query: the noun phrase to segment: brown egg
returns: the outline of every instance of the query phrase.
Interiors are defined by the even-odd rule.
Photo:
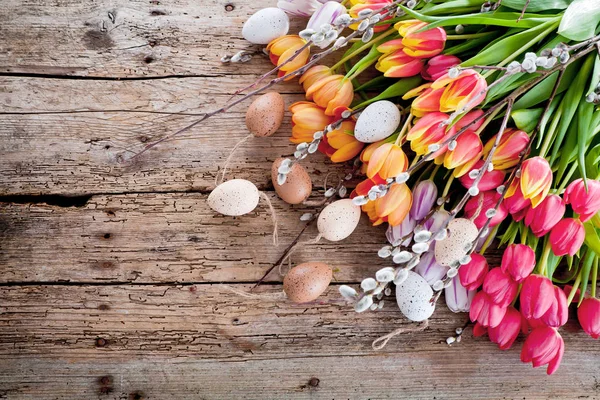
[[[270,92],[257,97],[250,105],[246,114],[246,124],[249,131],[256,137],[264,137],[269,136],[276,132],[281,125],[284,115],[285,107],[285,103],[281,95],[275,92]]]
[[[272,165],[271,175],[272,181],[276,192],[282,200],[289,204],[300,204],[309,197],[312,191],[312,183],[310,178],[304,167],[296,162],[291,168],[291,170],[287,175],[286,181],[282,186],[277,183],[278,170],[284,158],[277,158]]]
[[[299,265],[291,269],[284,278],[283,284],[283,288],[288,298],[295,303],[304,303],[312,301],[319,297],[327,288],[332,278],[332,270],[328,265],[320,262],[308,262]]]

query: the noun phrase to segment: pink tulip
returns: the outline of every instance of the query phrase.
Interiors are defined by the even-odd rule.
[[[489,296],[485,292],[481,291],[474,296],[471,305],[469,315],[472,322],[476,321],[485,327],[495,327],[499,325],[504,317],[507,311],[506,307],[502,307],[492,302]]]
[[[486,191],[488,192],[483,192],[467,201],[464,208],[464,217],[470,219],[475,216],[476,213],[479,212],[478,216],[472,220],[479,229],[480,229],[484,226],[488,219],[485,212],[490,209],[494,209],[501,195],[495,191]],[[507,217],[508,213],[503,203],[501,203],[495,214],[491,219],[489,226],[494,227],[502,222]],[[482,202],[480,208],[480,201]]]
[[[496,343],[501,350],[509,350],[516,339],[519,333],[522,329],[523,321],[522,317],[518,310],[511,306],[509,306],[505,315],[500,324],[496,327],[492,328],[488,328],[488,334],[491,342]]]
[[[587,181],[587,191],[583,179],[580,178],[572,182],[567,188],[564,194],[565,203],[570,204],[575,212],[580,215],[580,221],[585,222],[594,216],[600,209],[600,181],[589,179]]]
[[[549,375],[553,374],[558,369],[564,353],[564,342],[561,336],[554,327],[540,327],[533,330],[526,339],[521,352],[521,361],[527,363],[532,362],[534,368],[548,364],[547,373]]]
[[[483,117],[484,111],[479,109],[468,112],[464,115],[456,122],[455,127],[457,131],[464,129],[462,128],[468,128],[464,131],[477,132],[479,129],[483,124],[485,120]]]
[[[450,55],[445,55],[441,54],[429,59],[425,67],[421,73],[422,78],[429,81],[434,81],[448,72],[449,69],[456,66],[462,62],[458,57]]]
[[[485,99],[487,91],[487,83],[481,74],[472,69],[465,69],[460,71],[459,76],[451,76],[447,73],[435,80],[430,88],[435,89],[445,88],[440,100],[440,112],[453,112],[459,110],[459,112],[464,112],[477,106]]]
[[[548,326],[557,328],[566,324],[568,317],[569,310],[568,309],[567,298],[563,290],[557,286],[554,286],[554,296],[552,304],[548,311],[542,316],[541,320],[544,324]]]
[[[524,161],[521,167],[521,174],[520,178],[512,183],[506,192],[505,197],[509,198],[517,193],[517,187],[519,188],[524,199],[531,199],[532,208],[536,208],[546,197],[552,184],[553,176],[551,168],[547,160],[542,157],[536,156]]]
[[[459,278],[455,276],[452,281],[452,285],[448,286],[445,290],[445,297],[446,303],[448,307],[451,311],[455,313],[464,312],[469,312],[472,301],[476,293],[475,291],[470,291],[461,285]]]
[[[499,143],[492,157],[492,163],[496,169],[505,170],[513,167],[518,164],[522,153],[526,148],[530,140],[528,135],[523,131],[512,128],[509,128],[504,131]],[[484,148],[484,157],[487,157],[496,139],[496,134],[487,142]]]
[[[561,197],[555,194],[551,194],[537,207],[528,209],[525,218],[525,223],[537,237],[541,237],[545,235],[563,218],[566,208],[565,203]]]
[[[429,152],[428,146],[434,144],[439,144],[448,137],[453,135],[455,132],[454,128],[449,129],[446,133],[446,126],[440,124],[448,119],[448,115],[440,112],[431,112],[420,118],[410,130],[407,135],[407,139],[410,143],[411,149],[420,156]]]
[[[519,285],[506,273],[499,267],[497,267],[490,270],[486,276],[483,285],[483,290],[489,297],[491,301],[501,307],[508,307],[515,298],[518,292]]]
[[[471,256],[471,262],[460,267],[458,276],[462,285],[469,290],[473,291],[483,284],[485,278],[488,272],[489,267],[486,259],[484,256],[474,252]]]
[[[520,294],[520,305],[521,312],[526,319],[540,319],[551,307],[555,297],[554,286],[551,280],[546,277],[534,274],[529,276],[522,282],[522,286]]]
[[[556,224],[551,230],[549,238],[554,254],[558,256],[563,256],[567,254],[571,256],[578,252],[584,241],[585,237],[585,230],[583,224],[579,220],[571,218],[565,218]]]
[[[529,246],[521,244],[512,244],[506,248],[503,254],[501,265],[501,269],[511,277],[515,282],[520,283],[533,272],[536,264],[535,253]]]
[[[413,57],[420,58],[430,58],[441,53],[444,49],[447,35],[443,28],[434,28],[421,31],[421,29],[426,28],[428,24],[417,20],[407,20],[396,23],[395,27],[403,38],[402,43],[405,47],[407,54]]]
[[[452,174],[456,177],[460,177],[466,174],[481,158],[483,146],[481,140],[477,134],[470,131],[468,131],[461,134],[456,140],[456,147],[452,150],[448,150],[445,154],[443,163],[445,168],[454,170]]]
[[[485,171],[481,179],[478,184],[479,191],[488,191],[496,189],[499,186],[503,184],[505,177],[506,173],[503,171],[494,169],[492,172]],[[475,179],[471,178],[468,174],[473,170],[479,170],[483,166],[484,162],[483,160],[479,160],[468,173],[464,175],[459,178],[460,183],[467,189],[473,186]]]
[[[509,197],[504,199],[503,203],[508,211],[513,217],[513,219],[517,222],[524,218],[527,210],[531,205],[531,201],[523,197],[520,187],[517,185],[514,193]]]
[[[578,318],[579,322],[586,334],[597,340],[600,336],[600,299],[594,298],[586,298],[581,303],[577,311]]]

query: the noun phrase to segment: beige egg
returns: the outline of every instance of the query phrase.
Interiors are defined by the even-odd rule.
[[[277,183],[278,169],[284,159],[280,158],[275,160],[272,166],[271,175],[273,185],[278,196],[284,201],[289,204],[300,204],[309,197],[312,191],[312,182],[304,167],[298,163],[296,163],[291,167],[291,171],[287,174],[285,183],[282,186]]]
[[[317,223],[318,230],[322,237],[330,241],[340,241],[348,237],[356,228],[360,220],[361,212],[361,208],[353,204],[352,199],[341,199],[330,204],[322,210],[318,218]]]
[[[256,137],[264,137],[272,135],[278,130],[282,123],[285,110],[285,103],[282,96],[278,93],[274,92],[270,92],[257,97],[250,105],[246,114],[246,124],[249,131]]]
[[[443,266],[453,266],[463,257],[467,254],[467,246],[473,243],[478,234],[478,230],[476,226],[472,221],[462,218],[452,219],[447,227],[448,231],[448,238],[436,242],[434,254],[437,262]]]
[[[308,262],[299,265],[291,269],[284,278],[283,284],[283,288],[288,298],[295,303],[304,303],[312,301],[319,297],[327,288],[332,278],[332,270],[328,265],[320,262]]]
[[[210,194],[207,201],[211,209],[221,214],[231,216],[238,216],[246,214],[254,210],[258,204],[260,197],[258,189],[252,182],[241,179],[234,179],[225,182],[216,187]]]

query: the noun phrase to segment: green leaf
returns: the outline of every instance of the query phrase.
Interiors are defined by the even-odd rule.
[[[578,41],[584,41],[594,36],[596,29],[600,20],[600,0],[574,0],[566,10],[559,27],[558,33],[571,40]]]
[[[527,12],[536,12],[550,10],[562,10],[566,9],[573,0],[530,0],[530,1],[527,7]],[[501,4],[506,7],[520,11],[524,8],[527,1],[525,0],[503,0]]]
[[[585,256],[583,261],[583,265],[580,273],[582,278],[580,286],[581,292],[580,299],[578,304],[581,304],[585,296],[584,295],[587,289],[591,268],[595,258],[594,252],[588,251]]]
[[[600,256],[600,238],[592,222],[587,220],[584,224],[585,232],[586,234],[584,242],[599,258]]]
[[[518,100],[514,104],[513,109],[524,109],[533,107],[549,99],[559,75],[558,71],[557,71],[546,78],[534,87],[532,88]],[[567,67],[565,71],[557,92],[557,94],[562,93],[570,87],[573,80],[578,71],[581,64],[578,60]]]
[[[511,115],[518,129],[522,130],[526,132],[530,133],[534,130],[537,125],[540,118],[544,110],[543,108],[536,108],[534,109],[526,109],[513,111]]]
[[[472,11],[480,10],[482,5],[488,0],[454,0],[452,1],[447,1],[443,3],[435,5],[428,3],[425,8],[421,10],[423,14],[432,15],[446,14],[450,12],[456,14],[464,14],[466,10],[474,10]]]
[[[395,83],[391,85],[379,95],[373,98],[363,102],[353,107],[355,109],[359,108],[364,107],[374,102],[381,100],[397,97],[401,97],[409,91],[415,88],[421,84],[422,79],[419,75],[414,77],[400,79]]]

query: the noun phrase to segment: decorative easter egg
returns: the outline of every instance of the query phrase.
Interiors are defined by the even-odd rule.
[[[447,227],[448,233],[446,239],[436,241],[434,254],[438,264],[448,267],[455,266],[457,262],[467,254],[467,247],[474,242],[478,234],[478,229],[474,223],[468,219],[462,218],[458,218],[450,221]]]
[[[209,207],[213,210],[221,214],[231,216],[238,216],[246,214],[254,210],[258,204],[259,200],[259,192],[257,188],[252,182],[241,179],[234,179],[225,182],[216,187],[210,194],[207,200]]]
[[[276,132],[280,127],[284,117],[285,107],[285,103],[282,96],[278,93],[274,92],[269,92],[258,97],[252,102],[247,111],[246,116],[246,124],[249,131],[256,137],[264,137],[269,136]]]
[[[359,141],[365,143],[372,143],[387,138],[396,131],[400,123],[401,117],[399,109],[392,102],[385,100],[372,103],[364,109],[357,120],[354,133],[355,138]]]
[[[431,316],[435,309],[435,305],[430,302],[433,296],[433,291],[425,279],[413,271],[408,271],[408,277],[400,284],[396,286],[396,297],[399,308],[403,315],[410,320],[417,322],[425,320]]]
[[[293,164],[290,171],[286,176],[286,180],[283,185],[279,185],[277,181],[278,174],[278,170],[284,160],[282,157],[275,160],[272,166],[271,175],[273,185],[278,196],[284,201],[289,204],[300,204],[309,197],[312,191],[312,183],[310,177],[303,166],[298,163]]]
[[[308,262],[299,265],[291,269],[286,275],[283,281],[283,288],[288,298],[295,303],[304,303],[312,301],[319,297],[327,288],[332,278],[332,269],[327,265],[320,262]]]
[[[254,44],[267,44],[271,41],[287,34],[289,29],[289,19],[286,13],[282,9],[271,7],[269,8],[265,8],[254,13],[245,23],[242,30],[242,34],[245,39]]]
[[[322,237],[330,241],[340,241],[348,237],[355,229],[359,222],[361,214],[361,210],[359,206],[354,205],[351,199],[343,199],[334,202],[325,207],[320,214],[317,221],[318,230]]]

